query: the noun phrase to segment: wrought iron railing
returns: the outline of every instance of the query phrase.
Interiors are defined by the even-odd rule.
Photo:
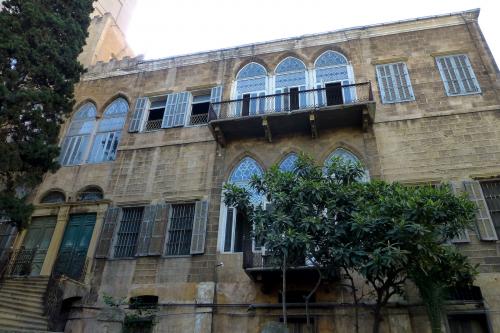
[[[254,242],[251,237],[245,237],[243,240],[243,268],[246,269],[252,268],[271,269],[281,269],[282,262],[281,258],[278,258],[266,252],[264,247],[256,247]],[[295,267],[300,267],[309,266],[313,267],[312,265],[308,265],[305,258],[301,257],[302,258],[296,258],[294,259],[288,258],[288,265],[290,268]]]
[[[344,85],[335,85],[322,88],[306,90],[295,90],[284,93],[251,97],[233,100],[211,103],[209,109],[209,121],[220,119],[236,118],[269,114],[327,107],[339,105],[349,105],[373,101],[373,96],[370,82],[366,82]]]
[[[152,131],[161,129],[163,119],[159,119],[155,120],[150,120],[146,122],[144,130],[147,131]]]
[[[189,124],[194,126],[195,125],[202,125],[207,124],[208,120],[208,113],[204,113],[202,114],[195,114],[190,116],[190,120]]]
[[[38,248],[26,249],[22,249],[14,250],[11,255],[9,263],[5,274],[13,276],[23,276],[30,275],[32,270],[33,261],[37,252]]]
[[[476,286],[468,286],[466,287],[462,287],[450,288],[448,291],[447,300],[450,301],[473,302],[483,301],[482,293],[480,287]]]
[[[63,275],[77,281],[84,281],[90,258],[86,257],[87,249],[83,250],[67,249],[62,248],[59,253],[54,268],[54,275],[59,276]]]

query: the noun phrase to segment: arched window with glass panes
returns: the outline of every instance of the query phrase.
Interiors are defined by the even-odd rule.
[[[67,133],[61,144],[60,164],[66,166],[77,165],[85,163],[97,163],[111,161],[115,159],[117,149],[128,110],[128,102],[123,98],[117,98],[105,110],[102,119],[97,122],[96,113],[96,106],[92,103],[87,103],[80,108],[74,115]]]
[[[221,230],[223,230],[221,237],[222,241],[221,248],[221,252],[243,252],[243,240],[245,234],[250,235],[250,226],[245,224],[241,216],[234,207],[228,207],[223,204],[223,216],[222,220],[223,224]],[[249,184],[252,177],[255,175],[259,176],[263,174],[263,170],[255,160],[249,157],[245,157],[240,162],[233,170],[229,177],[228,182],[246,189],[250,192],[252,204],[260,204],[265,200],[255,190],[251,189]]]
[[[356,96],[355,88],[349,84],[354,83],[354,77],[352,67],[344,55],[336,51],[328,50],[320,55],[316,60],[314,73],[315,79],[315,88],[320,90],[317,94],[316,104],[320,107],[325,106],[345,104],[354,101]]]
[[[289,111],[301,109],[307,107],[307,95],[305,92],[307,85],[306,67],[302,61],[294,57],[287,57],[278,64],[275,70],[274,87],[275,85],[275,111]]]
[[[286,172],[293,172],[295,169],[296,164],[298,157],[299,156],[295,153],[291,153],[287,155],[286,155],[284,159],[280,162],[279,167],[280,170]]]
[[[268,74],[263,65],[253,62],[246,65],[240,70],[236,76],[236,83],[234,89],[234,99],[239,100],[235,105],[235,109],[232,111],[235,116],[245,116],[259,114],[265,112],[266,104],[265,96],[267,92],[268,80]]]
[[[360,163],[364,168],[364,174],[361,178],[360,181],[364,182],[368,182],[370,178],[368,169],[363,164],[357,156],[350,151],[344,148],[336,148],[326,159],[324,165],[328,166],[335,157],[337,157],[347,162],[356,163]]]

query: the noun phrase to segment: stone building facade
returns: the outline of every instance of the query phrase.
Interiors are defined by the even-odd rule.
[[[457,191],[467,192],[480,208],[476,227],[454,242],[481,270],[473,290],[460,293],[447,306],[443,328],[448,332],[494,332],[500,329],[500,292],[499,217],[500,175],[500,78],[498,69],[478,25],[479,9],[457,13],[361,27],[156,60],[131,58],[92,65],[76,88],[76,109],[61,131],[61,170],[46,176],[33,199],[36,208],[30,227],[15,239],[14,249],[37,248],[28,266],[11,261],[11,275],[53,276],[56,271],[67,278],[59,279],[61,307],[56,314],[67,332],[118,332],[152,324],[151,332],[263,332],[280,319],[279,273],[264,264],[261,250],[247,238],[248,226],[242,226],[236,210],[222,203],[222,187],[227,181],[245,184],[249,176],[277,164],[287,169],[298,152],[307,152],[321,165],[334,156],[361,160],[369,178],[413,184],[452,183]],[[353,332],[353,314],[349,293],[339,279],[321,284],[310,307],[315,332]],[[384,316],[382,332],[430,332],[427,314],[410,286],[408,299],[394,299]],[[302,304],[302,295],[315,284],[315,275],[305,267],[291,283],[289,299]],[[304,330],[304,305],[300,304],[290,310],[292,330]],[[361,332],[371,331],[371,317],[368,310],[361,311]],[[156,305],[138,317],[136,308],[144,303]]]

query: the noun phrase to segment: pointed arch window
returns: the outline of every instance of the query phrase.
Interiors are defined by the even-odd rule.
[[[266,95],[267,87],[267,71],[262,65],[253,62],[244,66],[238,73],[236,77],[235,98],[236,99],[241,101],[236,105],[235,114],[239,116],[245,116],[258,114],[265,112],[265,100],[264,96]]]
[[[305,108],[307,103],[305,91],[307,83],[306,80],[306,68],[303,62],[296,58],[292,57],[288,57],[278,64],[275,71],[276,75],[275,78],[275,94],[279,94],[275,98],[275,107],[276,111],[283,111],[296,110],[300,108]]]
[[[243,243],[244,235],[250,233],[251,227],[247,225],[242,217],[234,207],[227,207],[224,205],[222,221],[223,221],[221,239],[222,242],[221,247],[222,252],[239,252],[243,251]],[[249,183],[253,175],[262,175],[262,169],[255,160],[249,157],[245,157],[234,169],[229,177],[228,182],[235,184],[246,189],[250,192],[252,203],[257,204],[263,203],[263,198],[254,190],[250,188]]]
[[[81,164],[86,156],[91,139],[96,123],[96,106],[92,103],[85,103],[75,114],[72,120],[68,131],[61,145],[60,164],[65,166]]]
[[[354,154],[348,150],[343,148],[336,148],[326,159],[324,165],[327,166],[330,164],[333,159],[333,158],[338,157],[345,161],[353,163],[360,163],[362,164],[358,157]],[[369,173],[367,169],[365,167],[364,174],[359,180],[363,182],[368,182],[369,180]]]
[[[322,89],[320,93],[318,93],[317,102],[319,106],[335,105],[353,102],[355,91],[353,87],[345,87],[354,82],[352,72],[352,68],[345,56],[338,52],[330,50],[320,55],[315,62],[315,88]]]
[[[109,105],[104,112],[103,117],[99,122],[97,130],[90,154],[88,159],[89,163],[97,163],[111,161],[115,159],[117,149],[128,110],[128,102],[123,98],[118,98]]]
[[[298,155],[295,153],[290,153],[282,160],[279,166],[279,169],[282,171],[287,172],[291,172],[295,170],[296,163],[298,158]]]

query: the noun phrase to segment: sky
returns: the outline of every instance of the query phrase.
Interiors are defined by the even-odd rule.
[[[407,1],[384,0],[370,1],[350,0],[346,1],[332,0],[186,0],[179,1],[165,0],[138,0],[127,33],[127,40],[136,54],[144,54],[146,59],[156,59],[170,56],[217,49],[247,44],[359,26],[473,9],[480,8],[479,24],[497,62],[500,62],[500,0],[429,0]]]

